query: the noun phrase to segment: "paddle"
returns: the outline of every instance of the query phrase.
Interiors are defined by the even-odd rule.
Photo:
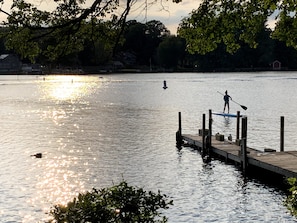
[[[230,100],[233,102],[239,105],[245,110],[247,110],[247,107],[243,105],[242,105],[237,102],[233,100]],[[218,91],[216,92],[224,96],[224,94]]]

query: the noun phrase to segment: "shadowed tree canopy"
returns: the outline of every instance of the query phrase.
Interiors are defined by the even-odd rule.
[[[69,55],[74,52],[81,51],[85,41],[90,42],[99,38],[109,39],[115,49],[120,42],[127,17],[133,4],[139,0],[126,0],[124,1],[114,0],[55,0],[51,3],[57,5],[54,9],[50,11],[40,9],[39,6],[34,5],[31,0],[13,0],[11,6],[10,11],[5,11],[0,8],[0,12],[7,15],[7,21],[2,23],[1,36],[5,39],[7,48],[13,50],[19,54],[24,58],[28,58],[32,61],[38,56],[42,55],[54,61],[60,56]],[[163,0],[146,0],[145,4],[155,4]],[[94,27],[101,23],[102,30],[95,30]],[[1,3],[7,0],[0,0]],[[171,0],[177,2],[180,0]]]
[[[225,45],[227,53],[235,53],[243,44],[247,44],[252,48],[256,48],[258,44],[256,40],[259,34],[267,24],[268,20],[276,20],[276,26],[272,33],[272,37],[285,42],[287,46],[291,46],[297,49],[297,34],[296,2],[292,0],[283,1],[279,0],[203,0],[198,9],[193,11],[189,17],[183,19],[178,29],[178,34],[187,40],[187,50],[191,53],[196,53],[205,54],[214,50],[221,44]]]
[[[146,22],[145,24],[137,22],[136,20],[132,20],[127,22],[126,27],[124,34],[125,42],[121,50],[129,52],[136,56],[138,64],[144,65],[148,65],[153,62],[156,53],[155,51],[159,45],[165,37],[170,35],[170,33],[164,25],[164,24],[159,21],[154,20]]]

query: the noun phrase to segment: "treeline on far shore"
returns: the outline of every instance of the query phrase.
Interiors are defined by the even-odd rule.
[[[125,30],[121,38],[120,44],[114,45],[111,41],[106,38],[99,38],[94,42],[85,42],[83,47],[80,51],[59,57],[53,61],[43,56],[36,57],[34,63],[42,65],[45,74],[54,70],[68,70],[71,74],[72,69],[78,70],[82,73],[99,73],[122,72],[233,72],[279,70],[297,70],[297,52],[295,49],[288,47],[282,42],[271,38],[271,30],[264,27],[262,32],[258,35],[258,47],[252,48],[243,43],[238,51],[233,54],[227,53],[224,44],[219,45],[216,50],[204,55],[188,53],[186,48],[187,44],[185,40],[177,35],[171,35],[168,29],[159,21],[154,20],[144,23],[132,20],[127,22]],[[1,54],[15,53],[5,49],[5,44],[3,40],[0,45],[0,50]],[[22,60],[22,63],[30,63],[30,61]]]

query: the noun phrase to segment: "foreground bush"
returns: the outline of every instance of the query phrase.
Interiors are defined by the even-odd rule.
[[[50,214],[53,218],[50,222],[69,222],[73,223],[78,222],[82,223],[86,222],[99,223],[97,222],[106,223],[130,223],[139,222],[144,223],[167,222],[167,217],[161,215],[160,209],[168,209],[169,205],[173,205],[173,201],[168,199],[168,197],[164,194],[150,192],[152,191],[146,192],[141,188],[137,188],[130,186],[124,181],[119,184],[111,187],[98,190],[94,189],[90,192],[79,194],[77,198],[74,198],[72,202],[69,202],[67,206],[56,205],[51,209]]]
[[[296,178],[288,178],[288,184],[290,185],[290,189],[289,190],[290,194],[287,197],[285,201],[285,204],[291,213],[292,214],[295,216],[297,216],[297,184],[296,186],[297,181]]]

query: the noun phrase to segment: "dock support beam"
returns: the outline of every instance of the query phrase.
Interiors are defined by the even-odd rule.
[[[245,174],[247,167],[247,117],[243,117],[242,120],[242,138],[241,136],[242,140],[241,147],[242,165],[242,169]]]
[[[280,151],[283,152],[284,150],[284,116],[281,116],[280,120],[281,124],[280,129]]]
[[[182,131],[181,116],[181,112],[179,112],[178,115],[178,121],[179,125],[178,130],[176,133],[176,141],[177,147],[181,147],[182,143],[183,145],[182,135]]]

